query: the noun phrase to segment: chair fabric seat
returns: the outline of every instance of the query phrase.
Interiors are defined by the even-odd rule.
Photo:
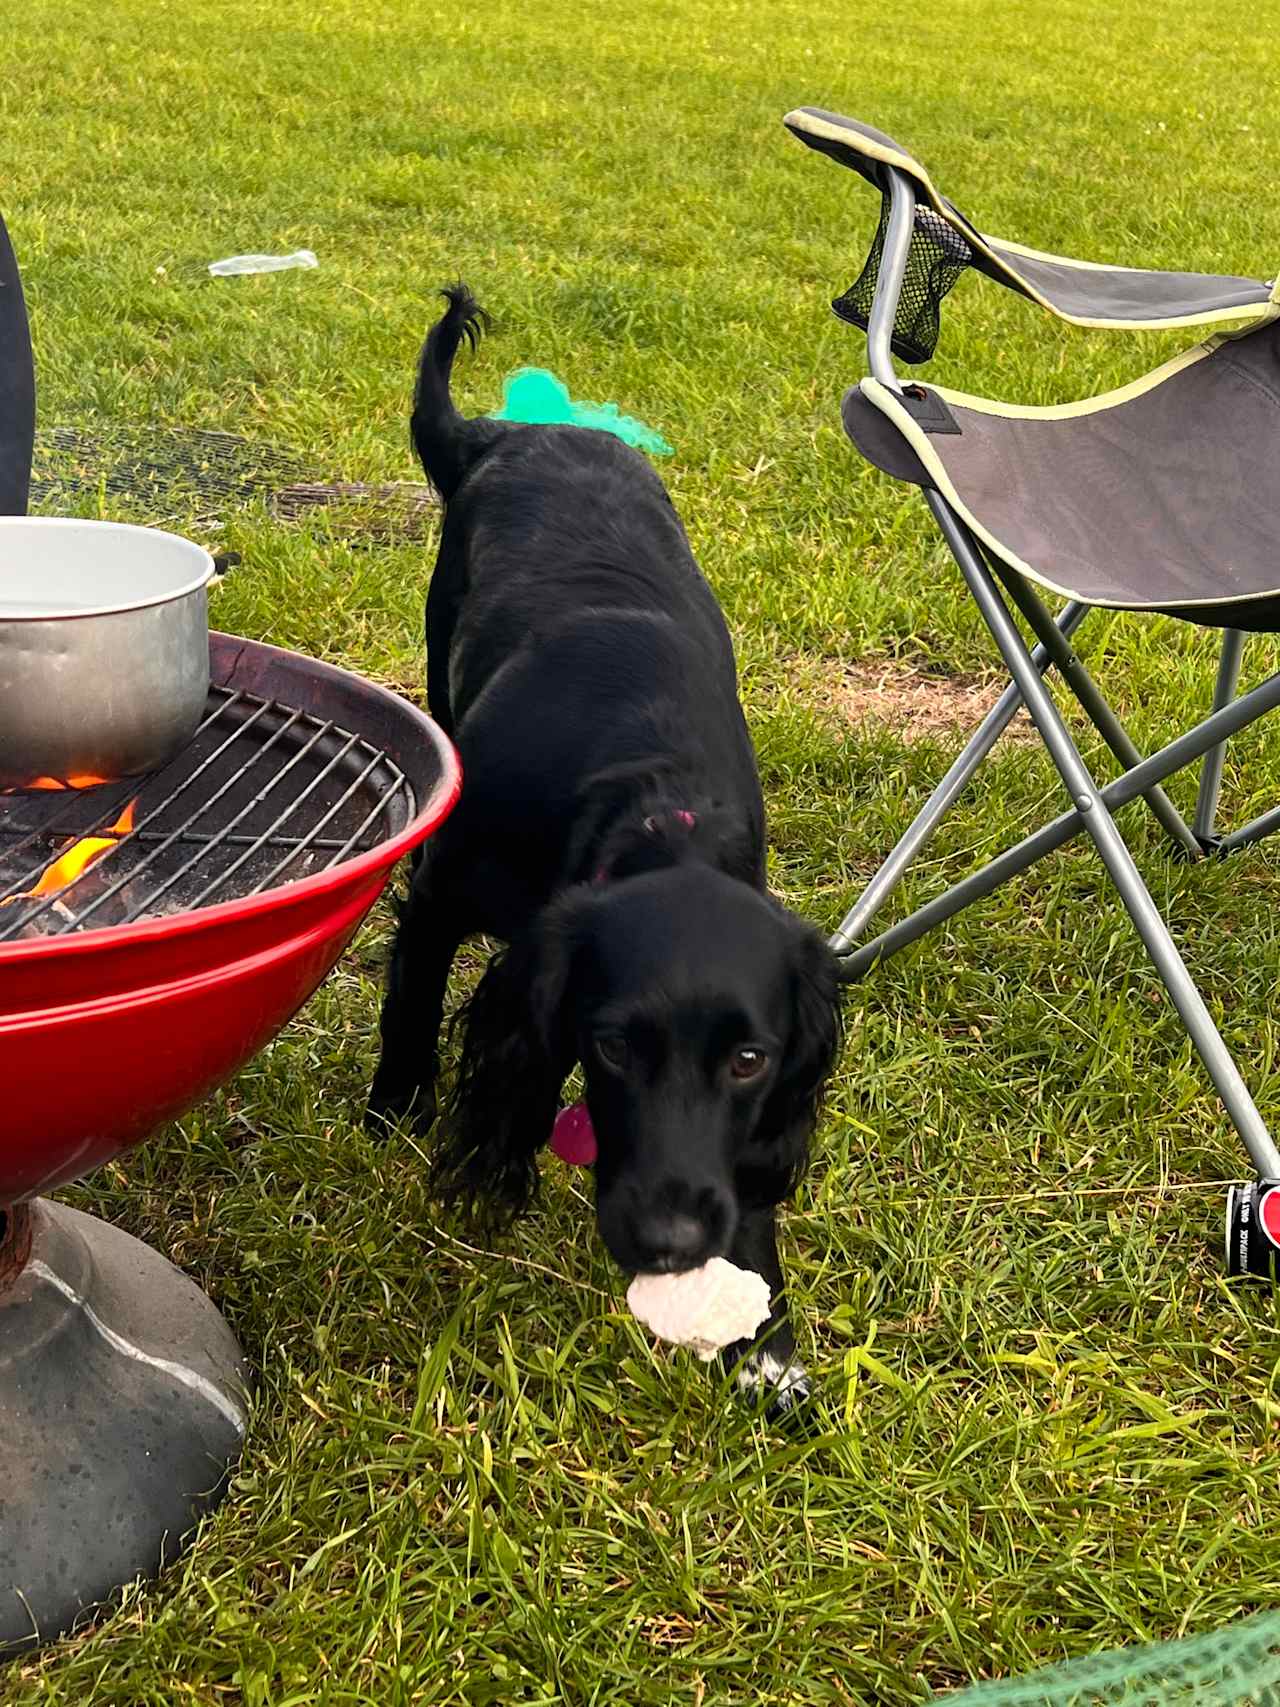
[[[1212,338],[1129,385],[1082,403],[1034,408],[1003,404],[942,388],[909,385],[901,396],[870,378],[846,394],[844,427],[865,457],[888,474],[938,490],[996,556],[1048,590],[1098,606],[1168,611],[1219,626],[1273,629],[1280,606],[1280,326],[1268,324],[1242,336]]]

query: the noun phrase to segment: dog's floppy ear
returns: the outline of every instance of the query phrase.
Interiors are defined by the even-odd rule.
[[[457,1021],[463,1031],[460,1066],[442,1127],[442,1144],[435,1163],[436,1184],[446,1196],[468,1198],[483,1216],[500,1221],[513,1219],[530,1206],[537,1189],[536,1153],[550,1139],[561,1087],[577,1055],[569,992],[581,918],[591,901],[585,891],[575,891],[541,912],[521,936],[495,955]]]
[[[835,958],[819,933],[795,920],[791,970],[791,1025],[778,1077],[769,1095],[748,1157],[741,1188],[747,1196],[762,1203],[776,1203],[791,1195],[803,1175],[808,1157],[808,1145],[841,1040],[840,989]]]

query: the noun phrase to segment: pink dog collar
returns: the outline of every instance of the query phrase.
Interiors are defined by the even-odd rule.
[[[669,820],[686,832],[691,832],[696,828],[697,818],[695,813],[687,809],[672,809],[668,816]],[[654,836],[661,834],[664,820],[658,816],[652,815],[644,818],[642,827],[647,835]],[[598,886],[607,882],[611,874],[607,866],[602,865],[596,869],[591,883]]]

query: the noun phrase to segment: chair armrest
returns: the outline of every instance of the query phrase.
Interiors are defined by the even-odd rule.
[[[784,124],[802,143],[853,169],[881,192],[882,206],[878,245],[883,248],[890,210],[892,183],[899,177],[910,182],[915,198],[914,262],[908,261],[907,277],[937,269],[934,310],[967,265],[1070,323],[1087,327],[1146,331],[1198,325],[1245,328],[1280,316],[1280,283],[1236,276],[1157,270],[1102,264],[1051,254],[983,233],[936,189],[923,165],[891,137],[857,121],[817,108],[799,108],[785,116]],[[868,298],[874,294],[874,268],[880,264],[875,242],[867,266],[855,285],[832,305],[838,314],[860,326],[869,316]],[[907,361],[927,361],[938,336],[935,323],[930,343],[928,320],[914,339],[902,313],[912,291],[907,282],[895,322],[895,351]]]

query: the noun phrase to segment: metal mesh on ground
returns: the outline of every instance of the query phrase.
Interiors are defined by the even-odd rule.
[[[1023,1677],[975,1686],[934,1698],[952,1707],[1280,1707],[1280,1614],[1268,1613],[1209,1634],[1091,1656],[1046,1668]]]
[[[437,505],[434,494],[427,485],[410,483],[372,484],[327,480],[295,453],[226,433],[191,429],[112,425],[91,428],[53,427],[36,435],[31,488],[32,506],[50,513],[80,497],[102,495],[127,504],[157,524],[190,521],[194,510],[202,520],[218,521],[235,508],[262,501],[282,522],[323,511],[330,529],[356,543],[374,543],[421,535]]]

